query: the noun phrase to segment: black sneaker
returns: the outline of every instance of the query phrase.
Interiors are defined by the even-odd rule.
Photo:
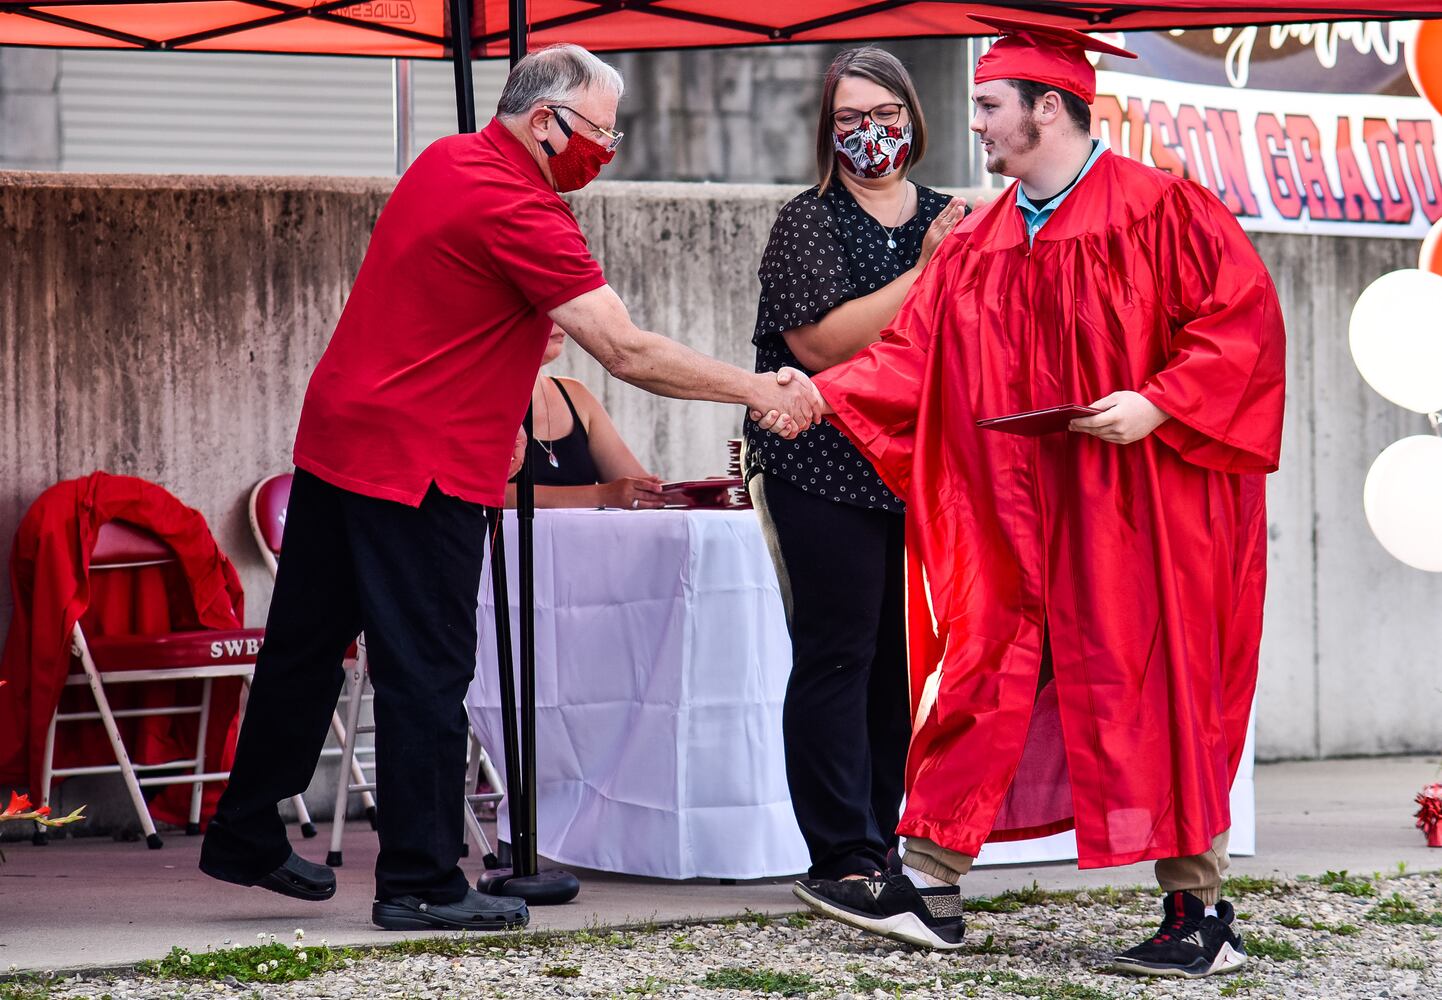
[[[1216,905],[1217,917],[1205,916],[1206,905],[1196,896],[1182,891],[1168,893],[1164,900],[1164,919],[1158,931],[1151,939],[1116,956],[1111,964],[1114,971],[1142,975],[1199,978],[1240,969],[1247,960],[1241,937],[1231,929],[1235,911],[1229,902],[1219,901]]]
[[[889,870],[866,878],[841,880],[799,880],[792,887],[796,896],[818,913],[869,932],[914,945],[941,950],[954,950],[961,947],[965,929],[962,900],[957,886],[918,889],[894,861]]]

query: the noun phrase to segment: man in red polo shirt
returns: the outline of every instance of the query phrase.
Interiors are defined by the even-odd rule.
[[[621,136],[613,130],[623,82],[617,72],[580,47],[558,46],[529,55],[513,69],[493,119],[480,134],[451,136],[431,144],[403,176],[378,220],[357,280],[330,343],[312,376],[300,417],[284,553],[231,778],[204,840],[200,868],[217,879],[306,899],[327,899],[336,891],[333,870],[301,859],[290,848],[275,804],[308,787],[342,682],[341,659],[358,632],[365,631],[375,700],[379,841],[373,922],[388,929],[489,928],[523,925],[528,918],[524,902],[483,895],[470,888],[460,868],[466,723],[462,702],[475,668],[477,596],[486,540],[485,507],[501,507],[516,439],[553,321],[617,377],[657,394],[740,404],[777,416],[782,432],[792,436],[819,419],[820,397],[799,371],[755,375],[636,327],[595,261],[561,193],[583,187],[610,161]]]

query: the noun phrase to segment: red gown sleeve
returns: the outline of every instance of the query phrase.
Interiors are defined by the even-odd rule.
[[[917,416],[931,347],[937,303],[944,295],[948,263],[964,240],[954,238],[941,248],[907,295],[894,320],[877,341],[847,361],[814,376],[814,382],[834,412],[829,419],[844,432],[896,495],[905,500],[909,491]]]
[[[1231,473],[1269,473],[1278,468],[1284,399],[1285,337],[1280,305],[1268,271],[1238,223],[1210,193],[1192,184],[1178,184],[1169,195],[1173,202],[1161,258],[1173,262],[1164,276],[1167,305],[1175,323],[1166,366],[1142,385],[1141,393],[1171,417],[1153,433],[1192,464]]]

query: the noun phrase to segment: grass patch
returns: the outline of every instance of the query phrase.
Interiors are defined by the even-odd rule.
[[[46,982],[34,977],[27,976],[13,979],[6,982],[0,982],[0,1000],[47,1000],[51,995],[50,987]]]
[[[1239,977],[1223,985],[1219,992],[1220,996],[1227,997],[1236,996],[1260,986],[1264,985],[1261,980]]]
[[[1244,947],[1249,956],[1272,959],[1278,961],[1293,961],[1303,957],[1303,951],[1292,943],[1279,939],[1266,937],[1261,935],[1251,934],[1244,939]]]
[[[1330,933],[1337,936],[1349,937],[1358,934],[1362,930],[1359,926],[1347,923],[1330,923],[1319,921],[1309,921],[1295,915],[1288,915],[1277,918],[1276,922],[1281,926],[1291,929],[1306,929]]]
[[[699,985],[708,988],[779,994],[788,997],[803,997],[822,988],[814,982],[810,975],[802,973],[786,973],[764,968],[757,969],[735,967],[721,970],[714,970],[699,981]]]
[[[623,988],[622,992],[631,995],[645,996],[659,993],[671,984],[669,981],[649,974],[642,983],[629,985]]]
[[[1318,881],[1328,887],[1330,891],[1355,897],[1367,897],[1376,895],[1377,891],[1371,880],[1364,876],[1350,877],[1347,870],[1326,872]]]
[[[1424,971],[1429,967],[1424,959],[1417,958],[1388,958],[1388,966],[1394,969],[1416,971]]]
[[[1442,926],[1442,912],[1428,911],[1399,893],[1395,893],[1374,906],[1367,915],[1368,920],[1388,924],[1399,925]]]
[[[1226,898],[1235,898],[1252,895],[1281,895],[1291,890],[1286,882],[1275,879],[1242,875],[1237,875],[1224,879],[1221,891],[1222,896]]]
[[[220,951],[194,953],[176,946],[160,960],[139,963],[141,973],[154,978],[185,980],[222,980],[230,976],[238,982],[284,983],[302,979],[334,969],[350,966],[364,954],[356,949],[331,947],[324,945],[291,947],[281,943],[270,943],[262,945],[224,949]]]
[[[581,975],[581,968],[573,965],[552,965],[544,968],[541,973],[545,976],[555,978],[579,978]]]
[[[1116,907],[1142,899],[1148,894],[1142,889],[1105,886],[1084,890],[1043,890],[1035,880],[1030,887],[1017,890],[1009,890],[992,897],[971,897],[964,901],[966,908],[974,912],[1003,913],[1014,913],[1026,907],[1050,904],[1062,904],[1083,907],[1098,905]]]

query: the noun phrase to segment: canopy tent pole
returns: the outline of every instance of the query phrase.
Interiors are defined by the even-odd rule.
[[[536,685],[534,607],[534,472],[529,442],[534,436],[532,409],[528,406],[522,425],[528,443],[517,480],[520,664],[519,742],[517,738],[517,704],[509,628],[499,628],[500,619],[509,617],[509,604],[498,585],[495,598],[502,719],[506,759],[512,864],[510,869],[491,867],[477,881],[477,890],[496,895],[517,896],[532,904],[567,903],[579,893],[580,881],[570,872],[555,870],[539,872],[537,849],[536,729]],[[527,0],[509,0],[509,61],[512,69],[528,51]],[[502,512],[497,510],[492,573],[505,576],[500,525]]]
[[[395,157],[395,172],[398,176],[404,173],[412,160],[414,136],[413,117],[414,106],[413,95],[413,65],[409,59],[392,59],[393,103],[393,145]]]
[[[449,0],[451,56],[453,64],[458,120],[458,133],[475,133],[476,127],[470,41],[471,36],[470,5],[471,0]]]

